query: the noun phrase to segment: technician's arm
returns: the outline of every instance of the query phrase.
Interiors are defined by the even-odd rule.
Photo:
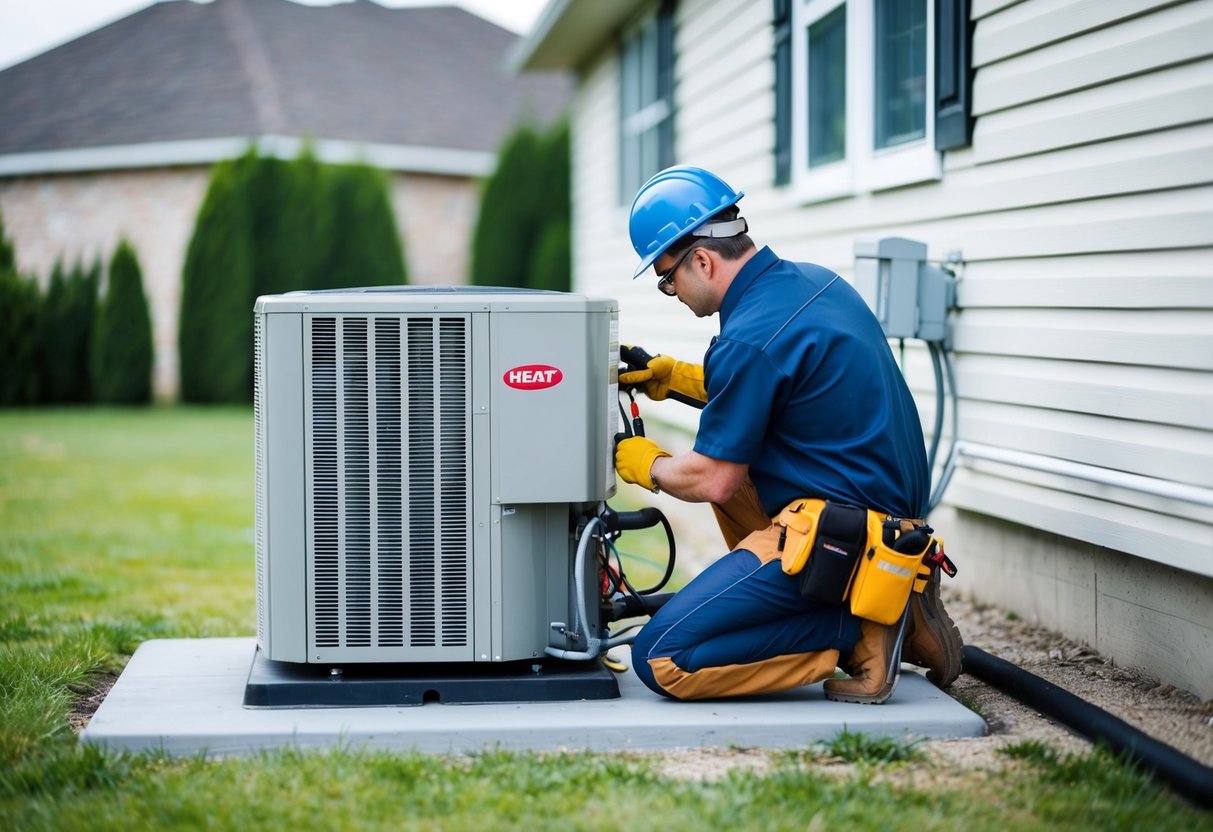
[[[691,451],[680,455],[660,457],[654,460],[650,469],[650,475],[661,490],[677,498],[690,502],[708,502],[722,504],[728,501],[742,484],[748,475],[748,465],[721,460]]]

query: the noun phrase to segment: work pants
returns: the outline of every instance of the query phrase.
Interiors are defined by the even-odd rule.
[[[761,508],[749,479],[727,504],[713,506],[730,552],[704,570],[650,619],[632,645],[633,664],[638,677],[654,692],[680,699],[700,699],[768,693],[817,682],[832,675],[842,655],[848,654],[860,636],[859,621],[843,606],[823,606],[808,601],[799,594],[796,578],[783,573],[777,548],[779,529]]]

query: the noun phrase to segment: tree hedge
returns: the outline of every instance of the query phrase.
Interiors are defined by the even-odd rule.
[[[16,270],[15,257],[15,251],[12,242],[8,239],[4,224],[3,215],[0,213],[0,271]]]
[[[40,324],[43,362],[41,400],[52,404],[66,402],[72,381],[70,376],[71,368],[69,363],[63,360],[63,348],[69,336],[63,322],[68,310],[68,279],[61,260],[56,260],[42,305],[42,314]]]
[[[331,166],[327,172],[326,203],[331,213],[327,272],[320,277],[328,288],[346,288],[364,286],[399,285],[407,282],[403,247],[397,231],[386,183],[381,172],[365,164]]]
[[[332,236],[331,208],[324,196],[326,166],[320,164],[306,148],[296,159],[289,162],[279,162],[281,175],[275,193],[277,209],[269,208],[278,218],[275,234],[257,239],[258,251],[264,246],[275,252],[274,261],[257,267],[256,295],[278,294],[288,291],[323,288],[330,255],[328,242]]]
[[[179,341],[180,390],[183,401],[201,403],[247,402],[251,400],[254,269],[252,229],[244,184],[247,168],[238,161],[218,163],[213,173],[187,251],[183,272]]]
[[[543,174],[540,180],[541,192],[538,235],[529,270],[529,285],[534,288],[562,291],[569,291],[571,287],[571,182],[569,126],[567,120],[560,120],[543,138],[544,151],[542,156]]]
[[[89,356],[101,269],[100,260],[96,259],[87,272],[79,261],[68,272],[60,261],[56,263],[43,302],[41,349],[43,357],[42,382],[40,400],[53,404],[75,404],[92,401]]]
[[[0,387],[0,406],[31,405],[37,403],[40,393],[40,347],[41,299],[36,282],[21,275],[12,267],[0,269]]]
[[[119,243],[110,262],[107,291],[98,305],[90,352],[91,382],[96,401],[107,404],[145,404],[151,402],[151,381],[153,350],[151,321],[138,258],[130,243],[123,238]]]
[[[505,140],[498,154],[498,163],[494,172],[485,182],[482,189],[480,207],[473,235],[469,279],[470,284],[516,287],[529,286],[528,273],[538,230],[542,145],[540,137],[530,123],[523,121]]]
[[[6,234],[2,216],[0,216],[0,406],[31,405],[38,401],[40,390],[40,343],[42,303],[36,282],[19,274],[16,265],[14,248]]]
[[[216,166],[187,254],[184,272],[179,344],[182,400],[201,403],[250,401],[252,385],[252,316],[255,297],[297,290],[407,283],[402,243],[398,235],[385,179],[380,172],[366,165],[321,165],[307,149],[291,162],[250,152],[236,160]]]
[[[249,254],[252,258],[253,282],[253,296],[278,293],[308,287],[299,281],[299,275],[291,275],[285,262],[289,257],[291,244],[299,245],[289,227],[293,217],[285,194],[290,178],[289,162],[275,158],[259,156],[254,151],[250,151],[237,162],[238,189],[246,203],[250,240]]]
[[[567,121],[561,120],[541,135],[525,120],[506,138],[499,152],[497,168],[483,185],[480,208],[472,241],[470,282],[481,285],[497,285],[567,291],[571,284],[571,274],[569,130]]]
[[[571,287],[571,265],[570,229],[568,222],[552,220],[542,227],[529,269],[529,284],[530,288],[568,292]]]

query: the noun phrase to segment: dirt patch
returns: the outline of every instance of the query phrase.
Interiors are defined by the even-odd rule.
[[[943,588],[945,604],[966,642],[1012,662],[1122,719],[1142,731],[1206,765],[1213,765],[1213,701],[1206,702],[1136,669],[1117,666],[1088,647],[1008,614],[1005,610],[951,592]],[[1040,740],[1063,754],[1085,754],[1093,747],[1089,741],[973,676],[962,674],[947,692],[985,718],[990,731],[986,737],[928,741],[917,746],[932,764],[895,767],[878,775],[883,778],[912,780],[916,786],[956,787],[997,773],[1018,764],[999,753],[999,749],[1026,740]],[[770,767],[770,756],[760,751],[739,750],[717,751],[676,751],[664,756],[663,772],[678,779],[717,779],[733,769],[764,771]],[[856,767],[839,760],[820,758],[810,763],[819,774],[850,777]]]
[[[1206,702],[1135,668],[1121,667],[1084,645],[1009,615],[1005,610],[945,591],[944,599],[966,642],[1019,666],[1118,717],[1156,739],[1171,746],[1206,765],[1213,765],[1213,701]],[[1002,692],[964,673],[949,691],[955,697],[978,710],[986,720],[993,736],[1009,736],[1019,739],[1037,738],[1066,746],[1086,747],[1087,743]]]
[[[83,731],[117,680],[117,675],[105,675],[97,678],[87,687],[72,691],[76,694],[74,698],[72,708],[67,717],[71,727],[77,734]]]

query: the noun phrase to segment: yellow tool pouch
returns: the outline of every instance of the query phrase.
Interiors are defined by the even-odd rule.
[[[804,569],[816,536],[818,520],[826,501],[818,499],[794,500],[783,509],[777,518],[777,522],[781,527],[779,547],[783,572],[789,575],[797,575]]]
[[[852,613],[858,617],[887,625],[896,624],[904,611],[925,556],[937,546],[936,538],[931,537],[929,528],[923,527],[897,533],[885,528],[883,515],[868,511],[868,548],[860,561],[850,592],[850,605]]]

